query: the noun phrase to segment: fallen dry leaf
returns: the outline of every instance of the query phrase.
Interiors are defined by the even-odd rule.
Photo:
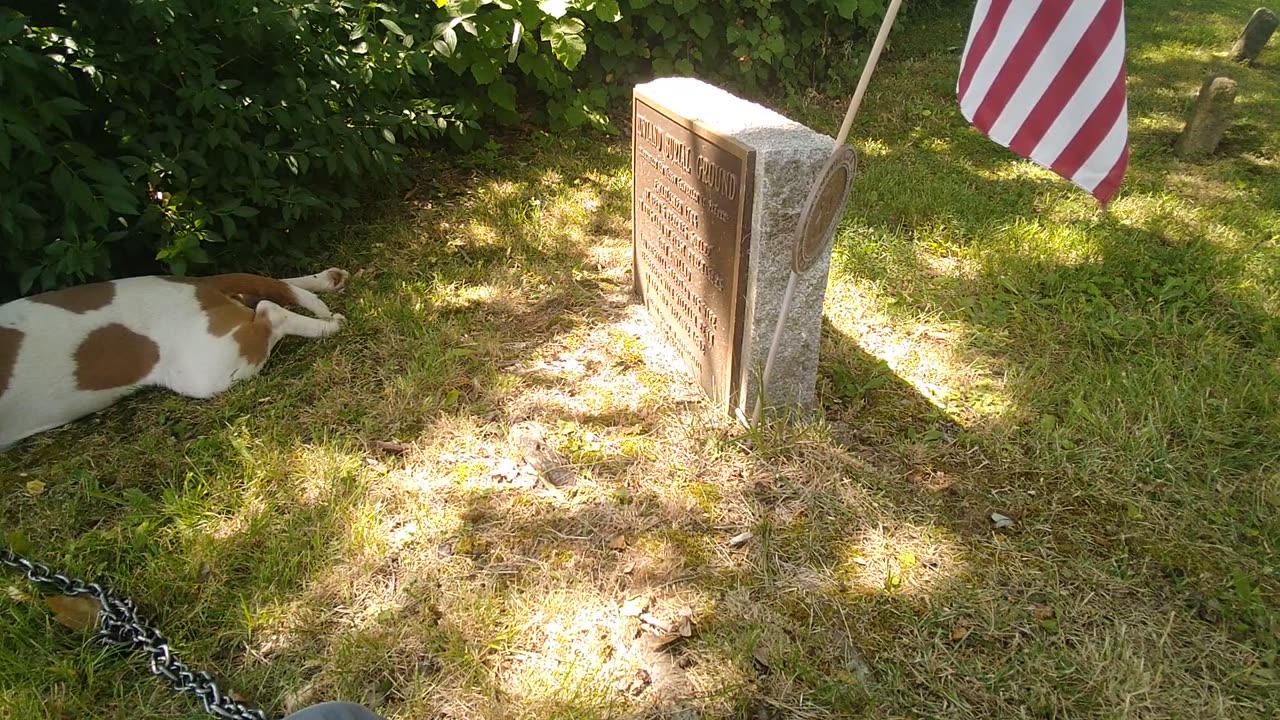
[[[649,636],[648,644],[651,650],[660,651],[667,649],[684,639],[681,635],[675,632],[671,632],[658,636]]]
[[[31,480],[26,483],[25,487],[28,494],[33,497],[37,497],[41,495],[45,492],[46,486],[44,483],[38,480]]]
[[[549,446],[547,439],[548,433],[544,425],[535,421],[526,421],[517,424],[510,429],[508,438],[509,442],[519,450],[524,461],[538,474],[543,477],[555,488],[576,483],[577,479],[567,460]]]
[[[951,640],[957,642],[964,640],[971,632],[971,628],[963,625],[957,625],[952,631],[950,635]]]
[[[677,615],[679,619],[679,625],[678,630],[686,637],[690,637],[693,632],[694,612],[692,607],[684,606],[677,611]]]
[[[640,621],[654,628],[661,633],[669,633],[674,630],[670,625],[649,613],[645,612],[640,614],[638,617]]]
[[[284,712],[291,714],[307,706],[313,705],[319,700],[322,690],[314,680],[293,689],[284,697]]]
[[[768,674],[770,669],[769,660],[769,654],[768,649],[762,646],[758,646],[753,653],[753,663],[758,674],[762,676]]]
[[[1014,521],[1009,517],[999,513],[992,513],[990,517],[997,529],[1005,529],[1013,527]]]
[[[728,541],[728,546],[732,548],[737,548],[743,546],[753,538],[754,534],[750,531],[746,531],[735,536]]]
[[[648,608],[651,601],[649,597],[645,596],[636,596],[626,601],[623,606],[621,611],[624,616],[634,617],[638,617],[644,613]]]
[[[97,600],[84,596],[48,596],[44,599],[54,613],[55,620],[61,624],[71,629],[86,632],[98,630],[98,618],[100,606]]]
[[[4,589],[4,594],[10,599],[15,602],[22,603],[29,603],[32,599],[28,593],[15,585],[6,585]]]
[[[1037,620],[1045,620],[1053,618],[1056,614],[1055,607],[1044,605],[1036,605],[1033,612]]]
[[[615,550],[622,550],[626,549],[628,542],[625,535],[616,535],[608,544],[608,548]]]

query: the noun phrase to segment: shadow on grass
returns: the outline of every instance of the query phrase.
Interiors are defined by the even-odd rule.
[[[93,417],[42,435],[0,458],[6,504],[0,514],[7,541],[72,574],[111,584],[151,611],[188,662],[231,680],[240,691],[280,708],[285,694],[304,688],[315,657],[293,656],[294,662],[269,662],[296,640],[296,600],[330,573],[336,563],[362,550],[374,525],[365,441],[379,439],[413,440],[446,419],[483,415],[514,380],[499,369],[597,317],[599,295],[615,281],[584,236],[617,233],[630,197],[614,182],[622,155],[610,146],[582,152],[592,137],[553,147],[545,137],[524,162],[503,160],[471,180],[464,193],[401,207],[371,208],[362,237],[342,239],[332,257],[314,259],[307,273],[334,263],[357,272],[348,293],[329,302],[350,319],[343,333],[323,342],[283,341],[260,376],[209,402],[196,402],[161,392],[145,392]],[[184,717],[190,709],[127,663],[107,668],[87,696],[66,691],[58,677],[40,675],[45,638],[4,633],[4,646],[18,648],[13,667],[33,669],[14,683],[35,718],[57,706],[114,707],[122,688],[130,688],[157,717]],[[325,615],[306,632],[323,635],[333,630],[334,617]],[[48,493],[23,493],[27,479],[40,479]],[[423,168],[424,184],[435,177],[430,163]]]

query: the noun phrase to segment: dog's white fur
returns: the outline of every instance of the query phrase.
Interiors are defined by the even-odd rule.
[[[347,272],[333,267],[316,275],[279,280],[250,275],[226,275],[182,280],[152,276],[124,279],[72,289],[80,295],[49,293],[0,304],[0,452],[23,439],[100,410],[143,386],[160,386],[194,398],[207,398],[260,371],[275,344],[284,336],[325,337],[337,331],[345,320],[312,293],[342,290],[348,278]],[[309,317],[284,309],[286,304],[299,304],[317,317]]]

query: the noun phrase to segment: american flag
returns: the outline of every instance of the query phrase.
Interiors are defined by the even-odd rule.
[[[1129,159],[1123,0],[978,0],[962,59],[957,89],[962,114],[972,125],[998,143],[1064,177],[1095,196],[1104,207],[1119,188]]]

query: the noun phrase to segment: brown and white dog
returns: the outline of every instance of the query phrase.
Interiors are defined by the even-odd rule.
[[[313,293],[342,290],[349,276],[346,271],[333,268],[314,275],[281,280],[240,273],[197,278],[146,276],[78,286],[0,304],[0,453],[19,440],[101,410],[143,386],[160,386],[190,397],[207,398],[260,371],[276,343],[285,336],[325,337],[339,330],[345,318],[333,312]],[[317,317],[308,317],[285,309],[285,305],[300,305]]]

